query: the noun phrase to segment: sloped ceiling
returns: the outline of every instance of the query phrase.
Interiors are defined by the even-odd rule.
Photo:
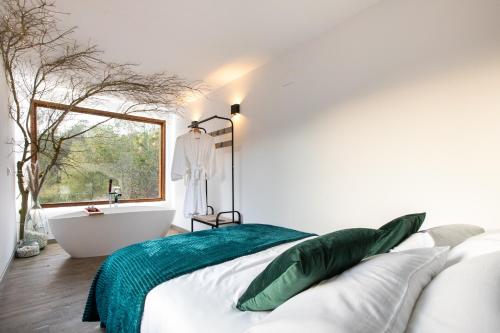
[[[105,51],[106,60],[137,63],[141,66],[141,70],[149,72],[166,71],[191,80],[204,80],[214,89],[227,83],[264,64],[274,57],[331,29],[343,21],[380,0],[178,0],[57,0],[57,6],[60,11],[70,14],[62,16],[62,24],[79,26],[75,37],[82,43],[90,40]]]

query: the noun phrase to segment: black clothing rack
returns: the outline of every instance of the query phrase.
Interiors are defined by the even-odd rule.
[[[199,129],[207,133],[207,130],[199,125],[206,122],[216,119],[228,121],[231,126],[208,133],[210,135],[215,137],[229,133],[231,133],[231,140],[222,142],[216,144],[216,149],[231,146],[231,195],[232,205],[230,211],[222,211],[215,215],[215,212],[213,206],[208,205],[208,182],[205,178],[206,187],[205,188],[206,192],[207,208],[206,215],[196,215],[191,217],[191,230],[193,233],[194,227],[194,222],[198,222],[212,227],[212,228],[219,228],[219,226],[227,224],[241,224],[241,213],[235,209],[234,186],[234,126],[233,121],[229,118],[214,115],[214,116],[198,121],[194,121],[187,127],[193,129]],[[223,214],[231,214],[231,219],[225,218]],[[210,209],[212,214],[208,214]],[[237,215],[237,220],[235,220],[235,215]]]

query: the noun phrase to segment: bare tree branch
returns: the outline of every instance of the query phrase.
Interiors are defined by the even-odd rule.
[[[178,113],[188,97],[194,94],[202,94],[207,87],[201,82],[190,82],[177,76],[166,73],[144,74],[137,72],[137,66],[133,64],[120,64],[106,61],[102,58],[103,53],[95,44],[79,45],[72,37],[76,27],[61,29],[60,17],[64,14],[57,11],[54,0],[2,0],[0,7],[0,54],[10,92],[10,114],[22,136],[22,151],[17,166],[18,186],[22,199],[20,218],[22,224],[27,210],[28,192],[23,184],[22,176],[24,164],[34,162],[36,153],[45,154],[47,163],[39,166],[40,188],[45,182],[47,176],[53,168],[60,169],[66,167],[68,162],[61,158],[68,155],[64,150],[65,142],[83,135],[105,121],[65,136],[58,131],[74,107],[84,104],[98,104],[104,100],[111,98],[121,101],[121,107],[116,112],[127,113]],[[33,137],[35,133],[31,133],[32,109],[33,100],[45,100],[67,105],[65,110],[50,113],[44,120],[46,126]]]

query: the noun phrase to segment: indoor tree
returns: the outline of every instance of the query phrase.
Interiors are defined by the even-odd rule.
[[[51,170],[67,167],[61,158],[70,154],[66,149],[68,141],[81,136],[102,123],[99,123],[62,134],[58,129],[74,107],[91,103],[96,104],[104,98],[111,98],[121,101],[117,111],[122,113],[145,112],[175,112],[184,102],[189,95],[200,93],[202,88],[200,82],[189,82],[177,76],[164,73],[144,74],[137,72],[137,65],[108,62],[104,60],[102,51],[95,45],[79,45],[72,36],[77,27],[61,28],[60,17],[53,0],[2,0],[0,7],[0,53],[6,80],[10,91],[9,111],[21,137],[16,168],[18,189],[20,194],[20,238],[23,238],[23,225],[28,208],[29,191],[25,186],[23,178],[23,170],[34,162],[36,155],[44,155],[46,162],[40,167],[39,180],[40,188],[44,184]],[[34,100],[44,100],[66,105],[63,110],[51,110],[44,118],[45,124],[42,133],[32,133],[30,123],[33,117],[33,104]]]

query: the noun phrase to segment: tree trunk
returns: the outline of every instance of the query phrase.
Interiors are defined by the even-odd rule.
[[[17,181],[18,187],[21,197],[21,206],[19,210],[19,221],[20,223],[19,238],[21,241],[24,237],[24,227],[26,216],[28,209],[29,191],[24,188],[23,168],[24,164],[22,161],[17,161]]]

